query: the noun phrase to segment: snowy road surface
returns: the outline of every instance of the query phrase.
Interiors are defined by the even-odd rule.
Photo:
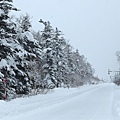
[[[113,113],[113,91],[114,85],[112,84],[102,84],[100,85],[86,86],[79,88],[63,89],[57,89],[53,92],[50,93],[46,95],[39,95],[31,97],[25,98],[20,98],[7,102],[1,101],[0,104],[0,120],[115,120]]]

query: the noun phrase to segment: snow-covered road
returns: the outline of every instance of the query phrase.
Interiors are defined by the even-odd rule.
[[[9,102],[0,101],[0,120],[115,120],[113,113],[113,91],[114,85],[112,84],[102,84],[100,85],[87,86],[75,89],[74,88],[68,89],[56,89],[55,92],[52,92],[46,95],[39,95],[31,97],[25,98],[21,98],[13,100]]]

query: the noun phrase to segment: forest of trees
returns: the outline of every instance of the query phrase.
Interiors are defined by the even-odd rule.
[[[28,14],[22,15],[18,18],[9,16],[9,13],[13,10],[17,12],[18,9],[13,6],[13,0],[0,0],[0,99],[8,99],[8,100],[24,95],[31,95],[41,93],[46,93],[47,91],[56,87],[67,87],[67,88],[80,86],[84,84],[95,84],[100,82],[99,78],[94,77],[94,70],[91,65],[86,59],[84,55],[80,55],[79,50],[73,50],[72,46],[69,43],[64,37],[62,32],[57,28],[52,27],[49,21],[44,21],[40,19],[39,23],[43,25],[44,27],[42,31],[35,31],[31,29],[32,27],[30,16]]]

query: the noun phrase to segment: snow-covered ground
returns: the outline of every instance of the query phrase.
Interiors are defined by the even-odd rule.
[[[78,88],[72,88],[68,89],[66,88],[56,89],[48,94],[44,95],[40,95],[22,98],[18,98],[10,101],[11,102],[0,101],[0,120],[120,120],[120,87],[113,85],[115,84],[111,84],[105,83],[107,84],[102,84],[89,86],[85,86]]]

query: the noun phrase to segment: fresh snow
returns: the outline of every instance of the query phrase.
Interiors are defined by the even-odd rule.
[[[1,8],[0,11],[0,17],[4,12]]]
[[[3,58],[0,62],[0,68],[2,68],[2,67],[7,65],[7,61],[4,59]]]
[[[36,42],[36,41],[33,36],[31,32],[27,31],[23,33],[21,33],[21,39],[24,39],[24,37],[27,37],[29,41],[32,41],[33,43]]]
[[[47,94],[32,96],[22,98],[18,98],[10,101],[11,102],[0,101],[0,120],[120,120],[120,87],[115,86],[114,84],[106,83],[104,84],[94,85],[88,86],[90,85],[83,86],[79,88],[69,88],[71,89],[63,88],[59,88],[51,91]]]

